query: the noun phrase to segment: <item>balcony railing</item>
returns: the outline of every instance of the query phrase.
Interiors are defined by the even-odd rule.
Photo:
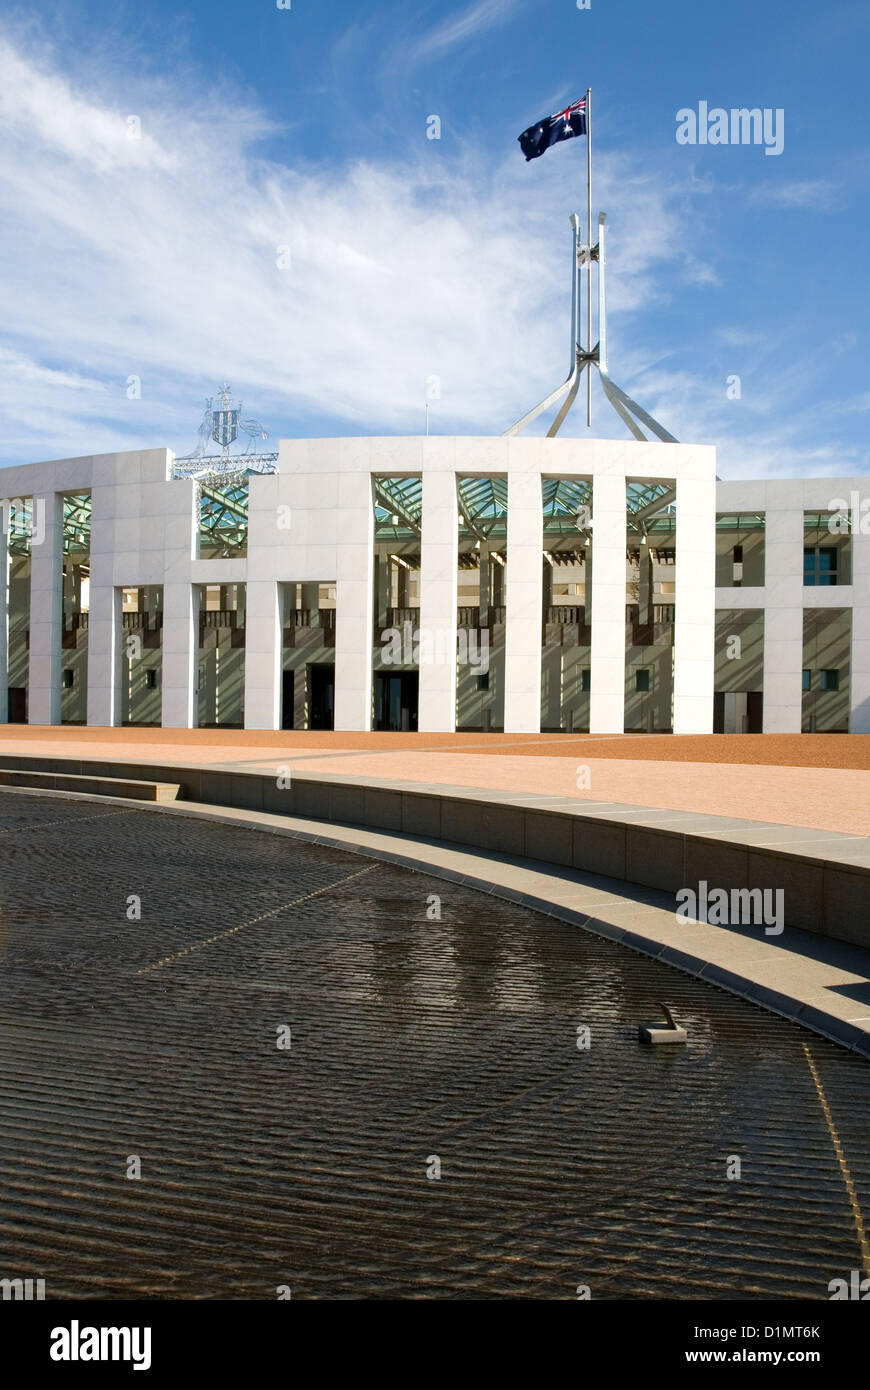
[[[332,609],[295,609],[289,615],[289,622],[283,631],[283,643],[285,647],[294,647],[296,643],[296,633],[299,629],[310,632],[320,629],[322,644],[327,647],[335,647],[336,610]]]
[[[122,628],[126,631],[154,631],[163,627],[163,610],[159,610],[151,612],[138,611],[134,612],[127,612],[122,614]]]
[[[490,629],[497,625],[505,624],[506,610],[504,605],[489,605],[487,612],[487,621],[481,625],[480,607],[460,607],[457,612],[457,625],[459,629],[476,630],[482,626]]]
[[[232,630],[244,627],[245,616],[244,611],[234,610],[201,610],[199,620],[201,628],[206,629],[228,628]]]

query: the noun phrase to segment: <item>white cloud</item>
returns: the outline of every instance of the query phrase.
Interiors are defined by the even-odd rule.
[[[419,429],[428,377],[440,376],[442,397],[433,409],[433,426],[480,433],[501,430],[564,376],[570,238],[565,169],[582,165],[575,148],[563,149],[530,170],[517,155],[494,167],[488,152],[471,149],[447,165],[434,143],[406,162],[292,169],[258,157],[256,142],[266,122],[222,97],[211,106],[182,105],[164,88],[136,88],[143,140],[128,140],[118,100],[90,89],[84,98],[61,74],[5,45],[0,50],[0,89],[11,93],[0,114],[0,195],[5,205],[0,231],[0,320],[12,357],[0,362],[7,416],[3,448],[14,459],[147,444],[192,445],[204,395],[226,378],[260,417],[331,417],[364,431]],[[665,186],[621,157],[599,158],[598,187],[611,218],[609,294],[614,311],[634,310],[659,298],[656,272],[686,249]],[[75,382],[100,384],[100,419]],[[142,400],[127,400],[126,381],[132,373],[142,379]],[[21,362],[35,366],[25,394],[21,390]],[[484,23],[484,7],[476,6],[464,19]],[[278,268],[282,246],[290,249],[290,267]],[[649,226],[661,233],[651,247]]]
[[[26,60],[7,42],[0,40],[0,125],[7,141],[42,157],[59,156],[105,173],[128,168],[170,170],[177,162],[150,133],[142,131],[137,114],[107,109],[72,92],[64,80]]]
[[[774,181],[760,183],[753,187],[749,197],[751,203],[785,209],[812,209],[826,214],[840,205],[840,190],[838,185],[829,180],[807,180],[778,183]]]
[[[180,103],[173,82],[139,77],[124,92],[143,122],[141,140],[128,139],[124,99],[94,82],[74,83],[46,60],[4,43],[0,48],[0,256],[2,450],[9,462],[146,446],[193,447],[205,396],[226,379],[251,413],[285,434],[417,432],[422,428],[427,380],[440,377],[442,397],[431,408],[434,431],[482,434],[501,432],[563,379],[568,365],[569,188],[581,199],[585,164],[580,141],[526,165],[513,149],[500,162],[471,142],[448,158],[434,141],[412,156],[329,168],[300,162],[293,168],[262,158],[257,141],[269,127],[261,113],[222,92],[211,101]],[[725,347],[743,347],[737,366],[684,370],[658,320],[677,286],[701,282],[706,303],[718,282],[718,242],[710,232],[706,187],[669,181],[632,157],[603,150],[596,157],[596,200],[607,210],[611,368],[615,379],[680,438],[718,443],[724,473],[853,472],[861,462],[853,449],[817,450],[818,412],[803,409],[809,363],[781,350],[792,326],[759,334],[755,325],[708,330],[702,360],[714,362]],[[626,431],[596,389],[595,434],[623,438]],[[744,371],[743,401],[726,401],[725,375]],[[496,22],[492,5],[474,5],[459,20]],[[126,395],[130,375],[141,380],[141,400]],[[565,432],[586,432],[579,411]]]
[[[523,0],[478,0],[460,14],[447,19],[430,31],[412,46],[408,56],[413,63],[440,57],[457,46],[467,42],[495,26],[503,23],[515,13]]]

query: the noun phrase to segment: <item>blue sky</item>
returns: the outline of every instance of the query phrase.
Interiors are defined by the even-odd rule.
[[[5,463],[145,446],[191,451],[205,400],[225,379],[274,436],[420,433],[429,392],[433,433],[498,434],[563,378],[567,369],[569,213],[585,210],[585,141],[568,142],[526,165],[515,139],[526,126],[593,87],[596,205],[609,213],[610,374],[682,440],[717,444],[722,477],[863,473],[870,469],[867,292],[868,155],[863,97],[870,13],[864,0],[737,0],[714,6],[691,0],[590,0],[472,0],[456,3],[307,0],[145,5],[94,1],[5,10],[0,22],[0,452]],[[678,146],[676,112],[699,104],[784,110],[784,152],[771,158],[758,146]],[[620,438],[625,431],[597,389],[593,435]],[[441,140],[426,139],[428,116],[441,118]],[[729,399],[726,380],[739,374],[741,397]],[[580,411],[565,432],[586,434]]]

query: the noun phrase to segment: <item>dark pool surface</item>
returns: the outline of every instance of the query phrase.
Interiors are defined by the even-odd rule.
[[[573,1297],[583,1283],[595,1298],[829,1298],[828,1285],[861,1265],[855,1215],[807,1051],[813,1061],[862,1213],[870,1212],[870,1064],[835,1045],[681,973],[543,916],[445,881],[286,838],[145,811],[0,793],[0,1277],[44,1277],[47,1296],[273,1298],[286,1285],[294,1297]],[[663,999],[690,1031],[687,1048],[641,1048],[637,1022],[657,1017]],[[741,1158],[741,1180],[726,1179],[728,1155]],[[129,895],[141,898],[141,920],[127,920]],[[577,1050],[580,1025],[591,1028],[591,1048]],[[141,1180],[125,1176],[132,1155],[141,1160]],[[289,1028],[290,1047],[278,1048],[279,1028]]]

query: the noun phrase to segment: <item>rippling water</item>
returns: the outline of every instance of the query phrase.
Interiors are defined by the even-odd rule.
[[[279,1285],[301,1297],[574,1297],[580,1283],[596,1298],[828,1298],[828,1282],[861,1266],[855,1216],[806,1050],[814,1062],[861,1211],[870,1214],[870,1067],[859,1057],[677,971],[502,900],[407,870],[265,834],[143,811],[0,793],[0,1277],[45,1277],[47,1297],[275,1298]],[[687,1048],[644,1049],[635,1041],[638,1021],[657,1017],[663,998],[690,1031]],[[726,1156],[740,1156],[742,1178],[726,1180]],[[141,898],[141,920],[127,920],[129,895]],[[579,1025],[592,1029],[589,1050],[576,1047]],[[132,1155],[141,1159],[141,1180],[125,1176]],[[290,1028],[290,1049],[277,1047],[281,1027]]]

